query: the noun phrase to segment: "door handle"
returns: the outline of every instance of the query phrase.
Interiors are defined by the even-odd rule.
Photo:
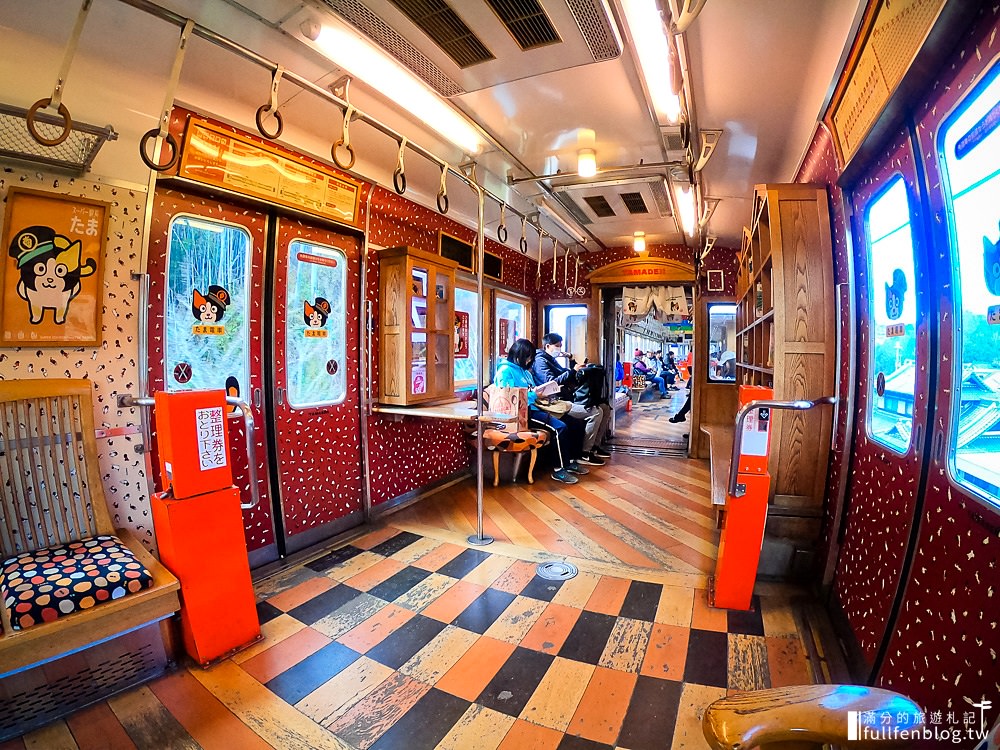
[[[261,408],[262,402],[262,390],[259,388],[253,388],[253,404],[255,408]]]
[[[276,394],[277,398],[277,405],[284,405],[285,388],[279,387]]]

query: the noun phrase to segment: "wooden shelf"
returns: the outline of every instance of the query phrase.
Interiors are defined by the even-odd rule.
[[[456,263],[450,259],[408,247],[396,247],[380,251],[379,378],[379,403],[398,406],[437,403],[454,399],[454,296]]]
[[[834,393],[835,341],[831,230],[825,187],[799,184],[763,184],[755,187],[749,227],[744,230],[737,277],[737,383],[771,386],[777,400],[814,399]],[[822,509],[826,478],[832,416],[827,408],[801,412],[774,412],[770,456],[773,504],[782,508],[782,498],[799,497],[795,513],[814,513]]]

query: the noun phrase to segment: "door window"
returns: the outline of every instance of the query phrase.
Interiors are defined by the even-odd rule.
[[[563,337],[563,351],[571,353],[578,362],[582,362],[588,351],[587,344],[587,327],[588,307],[584,305],[550,305],[545,308],[545,329],[542,334],[557,333]]]
[[[1000,63],[996,64],[940,129],[939,148],[945,195],[950,211],[952,265],[956,279],[957,322],[961,333],[955,337],[955,381],[952,385],[958,395],[952,420],[949,447],[949,468],[957,481],[978,495],[1000,506],[1000,127]]]
[[[870,203],[865,218],[865,237],[868,255],[868,280],[869,318],[872,327],[869,339],[869,372],[866,422],[872,439],[895,451],[905,454],[911,443],[917,375],[916,348],[916,302],[915,253],[907,192],[903,178],[897,175],[881,194]]]
[[[347,259],[343,252],[337,249],[293,239],[289,244],[285,325],[287,389],[288,402],[294,409],[341,403],[346,397],[346,340],[345,290]]]
[[[177,215],[171,220],[167,253],[165,349],[165,367],[164,380],[167,390],[216,389],[225,388],[230,395],[244,393],[247,386],[249,366],[248,303],[250,236],[243,227],[200,217]]]
[[[707,380],[712,381],[736,381],[736,304],[709,304],[708,309],[708,320],[709,330],[708,343],[709,347]]]

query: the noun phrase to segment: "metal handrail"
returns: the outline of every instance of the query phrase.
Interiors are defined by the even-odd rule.
[[[743,424],[748,414],[755,409],[762,408],[803,411],[808,410],[820,405],[835,404],[837,400],[835,396],[826,396],[811,400],[795,400],[787,401],[762,399],[752,401],[743,406],[738,412],[735,419],[735,429],[728,487],[728,494],[733,497],[742,497],[746,491],[746,486],[738,483],[738,467],[742,444]]]
[[[260,500],[256,462],[254,456],[255,434],[255,424],[250,405],[241,399],[233,396],[226,396],[227,404],[238,407],[242,413],[244,420],[246,435],[246,445],[251,499],[250,503],[241,503],[240,507],[245,510],[254,508],[258,505]],[[129,394],[120,394],[118,400],[118,404],[120,408],[143,407],[155,407],[155,398],[143,396],[133,396]]]

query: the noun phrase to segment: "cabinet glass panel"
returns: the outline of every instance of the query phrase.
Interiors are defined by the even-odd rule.
[[[346,373],[343,367],[346,357],[345,281],[347,258],[340,250],[298,240],[289,243],[286,305],[297,307],[287,310],[285,356],[288,402],[295,409],[342,402],[346,396]]]
[[[736,304],[710,304],[708,309],[709,335],[708,339],[709,351],[709,365],[707,377],[709,381],[736,381]],[[749,361],[755,361],[752,349],[753,345],[750,334],[745,332],[742,344],[744,357]]]
[[[906,452],[911,442],[916,376],[916,289],[913,240],[907,191],[902,177],[895,177],[880,196],[871,202],[865,220],[865,236],[868,253],[871,334],[869,338],[869,389],[866,418],[871,438],[898,452]]]
[[[526,336],[528,318],[527,303],[511,299],[497,294],[495,306],[496,310],[495,319],[495,351],[499,360],[505,358],[510,347],[518,339]]]
[[[954,388],[959,395],[952,414],[949,465],[957,481],[991,503],[1000,506],[1000,131],[996,114],[1000,101],[1000,63],[996,63],[941,129],[939,144],[945,194],[949,204],[953,272],[956,276],[959,334],[956,338]]]

